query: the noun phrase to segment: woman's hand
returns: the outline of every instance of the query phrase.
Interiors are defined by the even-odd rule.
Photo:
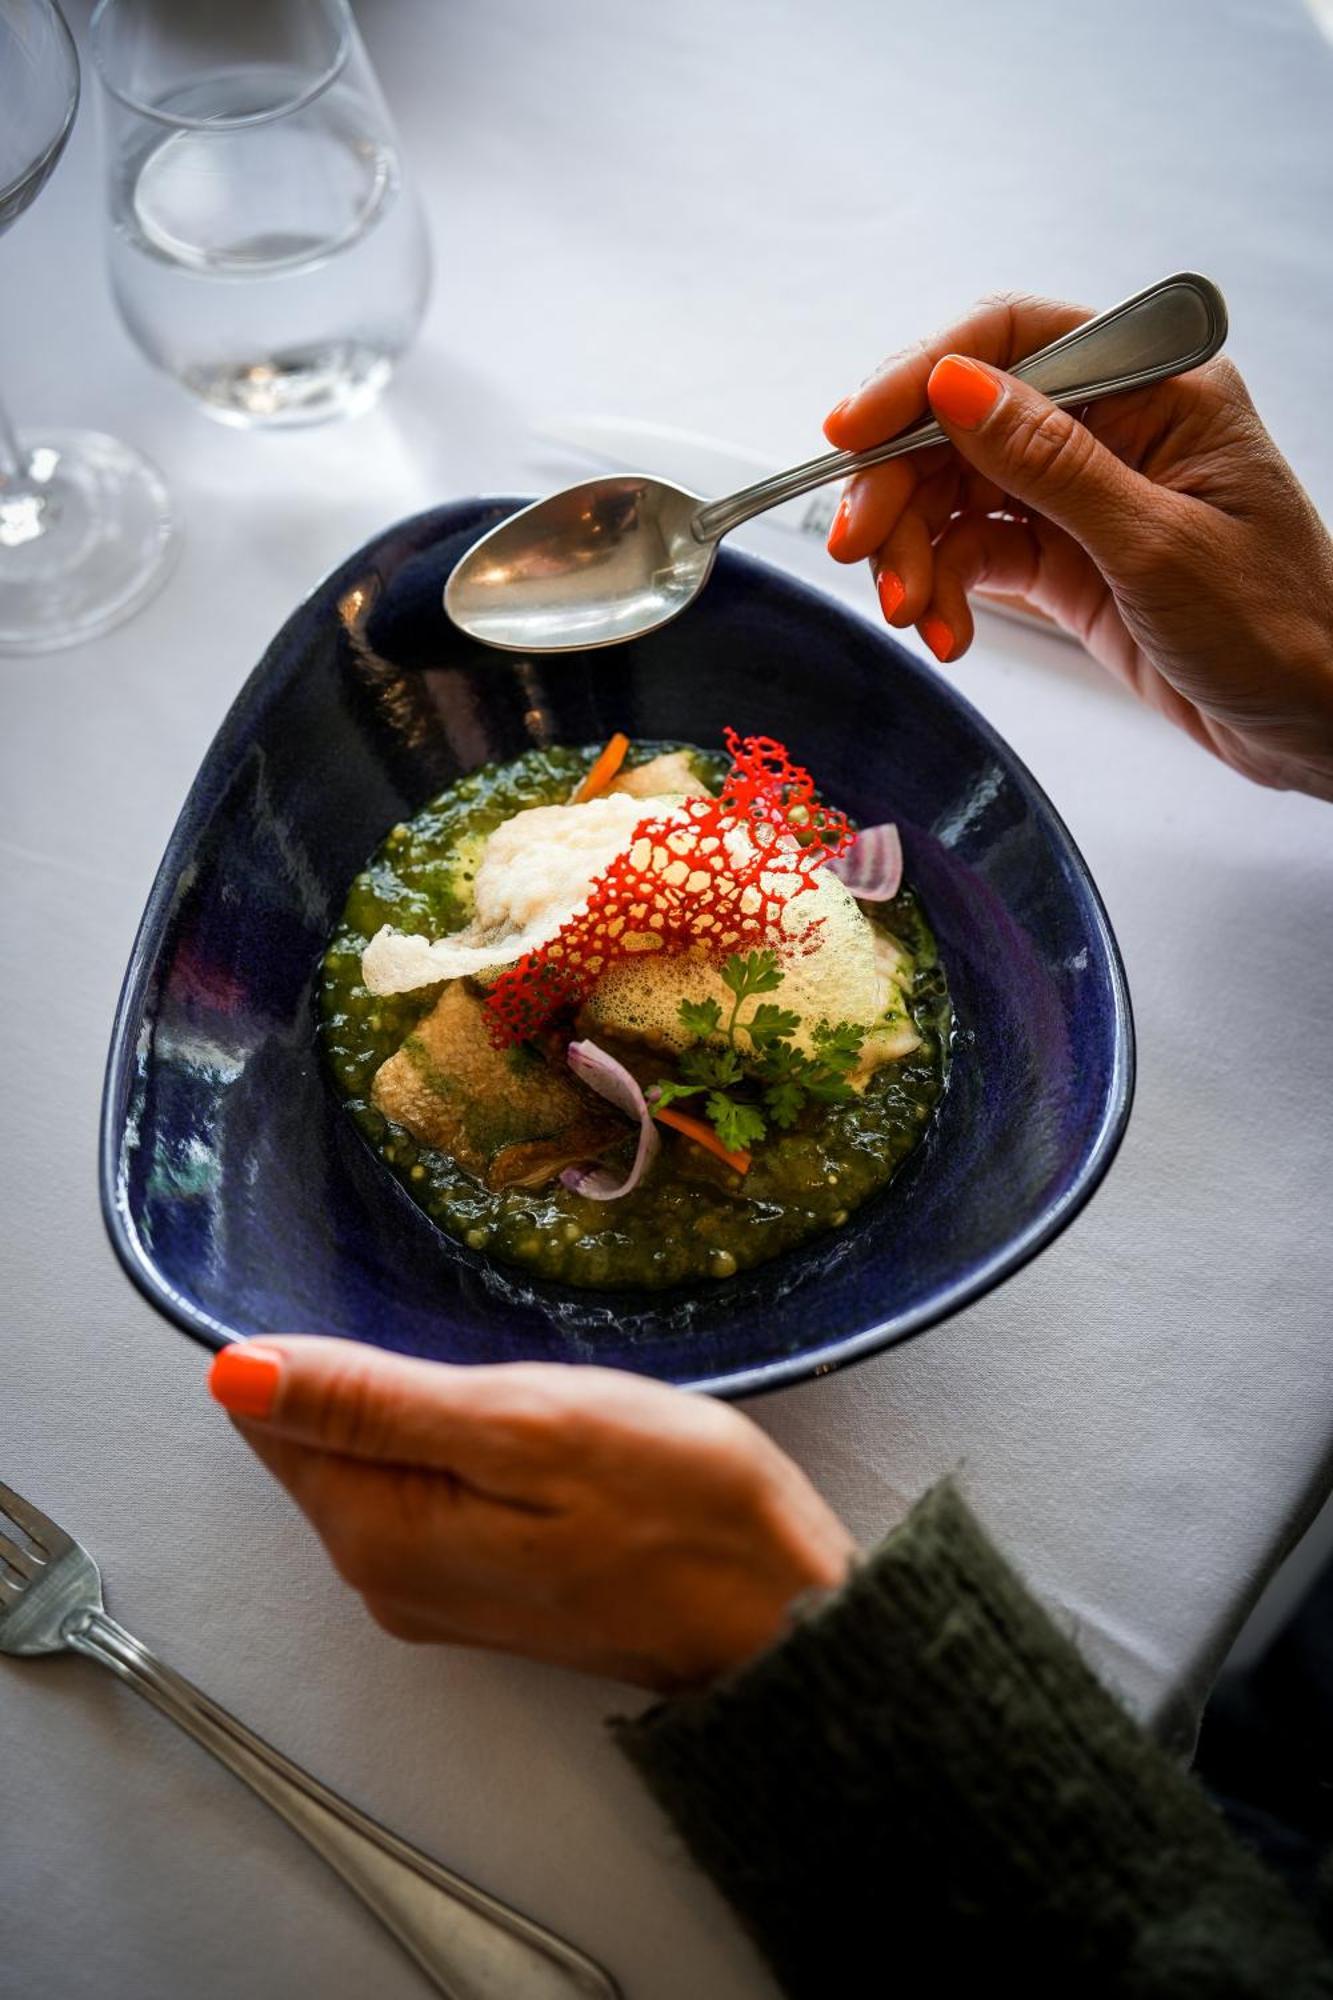
[[[977,590],[1018,600],[1072,633],[1100,663],[1232,767],[1259,782],[1333,798],[1333,541],[1259,419],[1235,367],[1220,359],[1180,378],[1093,404],[1082,422],[1002,371],[1090,316],[1077,307],[1018,297],[988,302],[958,326],[889,361],[826,419],[826,435],[839,448],[866,449],[920,418],[928,405],[953,442],[856,475],[847,484],[828,544],[838,561],[870,558],[884,614],[895,627],[915,625],[940,661],[956,661],[974,636],[967,593]]]
[[[855,1553],[851,1538],[801,1473],[751,1422],[725,1404],[611,1370],[535,1364],[460,1367],[407,1359],[341,1340],[285,1336],[228,1347],[214,1361],[209,1387],[315,1527],[341,1576],[363,1596],[375,1621],[399,1638],[497,1648],[667,1691],[703,1683],[748,1659],[782,1634],[795,1599],[840,1584]]]

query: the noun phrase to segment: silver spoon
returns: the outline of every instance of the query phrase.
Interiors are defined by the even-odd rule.
[[[607,475],[582,482],[509,516],[474,545],[453,570],[443,595],[447,614],[465,633],[493,647],[530,654],[609,646],[643,636],[680,614],[700,592],[709,576],[721,537],[764,510],[854,472],[947,440],[937,423],[926,420],[871,450],[828,454],[711,503],[673,484],[644,474]],[[1063,406],[1141,387],[1197,367],[1219,351],[1228,329],[1225,303],[1215,284],[1198,274],[1175,274],[1080,326],[1016,365],[1011,371]]]

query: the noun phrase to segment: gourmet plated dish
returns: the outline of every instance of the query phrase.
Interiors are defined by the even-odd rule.
[[[455,1363],[593,1360],[717,1394],[753,1394],[852,1363],[976,1300],[1050,1241],[1099,1185],[1132,1101],[1133,1027],[1119,954],[1085,864],[1035,781],[952,685],[884,631],[809,588],[727,548],[690,616],[634,646],[572,655],[533,682],[524,663],[478,649],[440,616],[440,595],[462,551],[512,507],[507,500],[460,500],[386,529],[353,554],[281,626],[201,765],[158,872],[115,1018],[101,1129],[100,1192],[110,1235],[125,1272],[166,1319],[211,1347],[278,1327],[308,1328]],[[565,840],[598,803],[634,823],[687,807],[700,847],[728,759],[680,745],[769,724],[818,781],[828,804],[857,817],[860,840],[845,846],[832,814],[780,931],[764,932],[768,908],[736,912],[737,944],[712,946],[684,971],[685,883],[655,882],[652,901],[682,968],[680,995],[705,1011],[669,1048],[594,1022],[582,999],[550,1015],[487,1092],[492,994],[555,888],[495,850],[496,882],[477,895],[487,841],[544,807]],[[852,1019],[867,940],[902,954],[901,1006],[921,1045],[860,1076],[805,1072],[813,1091],[779,1088],[807,1051],[761,1006],[796,1015],[812,1030]],[[637,1186],[613,1200],[566,1187],[564,1172],[631,1178],[643,1122],[581,1082],[562,1050],[583,1040],[615,1055],[648,1099],[659,1078],[696,1086],[656,1116]],[[371,993],[361,960],[386,928],[412,948],[481,945],[504,970],[433,964],[402,992]],[[794,949],[798,918],[830,914],[836,870],[852,877],[859,972],[812,986],[820,956]],[[782,854],[802,845],[802,790],[783,812],[781,763],[742,764],[736,813]],[[568,1133],[573,1084],[580,1118],[607,1117],[617,1138],[563,1167],[510,1149]],[[592,911],[624,881],[624,838],[560,862]],[[667,1115],[700,1123],[757,1112],[765,1135],[741,1138],[749,1170],[730,1169]],[[532,749],[532,729],[576,747],[634,718],[639,742],[572,807],[598,749]],[[452,1125],[424,1124],[432,1035],[455,1041]],[[779,983],[740,1001],[721,977],[728,958],[773,951]],[[414,1033],[420,1098],[388,1104]],[[558,1090],[536,1118],[516,1079],[524,1066]],[[470,1041],[430,1021],[440,1002],[467,1006]],[[893,885],[894,843],[875,822],[901,820],[908,886]],[[804,940],[835,942],[835,925],[809,926]]]
[[[339,1091],[367,1141],[437,1225],[472,1248],[546,1278],[587,1287],[660,1287],[728,1277],[842,1223],[892,1176],[922,1136],[946,1083],[953,1013],[928,919],[902,873],[901,847],[892,825],[856,830],[777,742],[727,734],[728,756],[681,744],[611,742],[601,749],[542,748],[471,773],[391,831],[354,883],[323,963],[320,997],[323,1042]]]

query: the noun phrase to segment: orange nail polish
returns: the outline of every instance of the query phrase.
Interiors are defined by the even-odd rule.
[[[886,621],[890,621],[903,603],[905,596],[905,585],[897,573],[887,568],[879,570],[876,580],[877,593],[882,613]]]
[[[282,1371],[282,1359],[277,1353],[239,1342],[222,1349],[214,1359],[208,1377],[209,1392],[230,1414],[257,1420],[266,1419],[272,1412]]]
[[[832,523],[827,542],[828,552],[837,559],[841,556],[851,528],[851,511],[849,497],[845,494],[840,501]]]
[[[838,440],[835,434],[840,427],[843,416],[852,400],[851,396],[842,400],[829,412],[824,421],[823,428],[826,438],[837,444]]]
[[[956,641],[953,633],[946,623],[937,614],[931,614],[920,621],[919,632],[940,664],[947,663],[953,653]]]
[[[1000,394],[1001,384],[986,367],[967,357],[947,355],[935,365],[927,385],[928,398],[937,415],[960,428],[970,431],[977,428],[993,407]]]

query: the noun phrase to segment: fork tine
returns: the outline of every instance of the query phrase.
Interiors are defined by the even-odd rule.
[[[23,1593],[26,1586],[16,1583],[0,1571],[0,1610],[4,1609],[16,1601]]]
[[[11,1519],[47,1557],[53,1557],[70,1545],[70,1539],[47,1517],[4,1483],[0,1481],[0,1514],[7,1514]]]
[[[45,1565],[43,1557],[27,1552],[0,1531],[0,1560],[20,1577],[28,1581]]]

